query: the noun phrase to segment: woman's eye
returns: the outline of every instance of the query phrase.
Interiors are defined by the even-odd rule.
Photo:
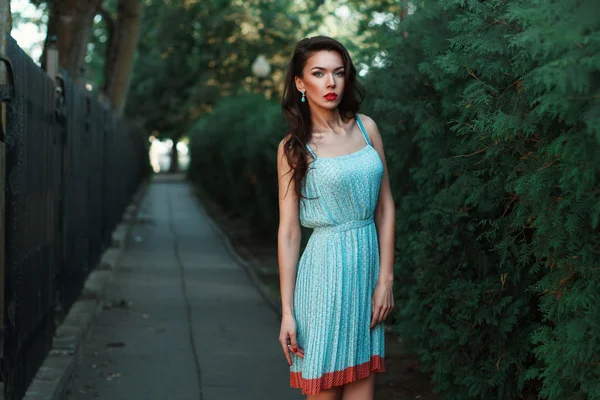
[[[318,71],[313,74],[313,75],[317,77],[323,76],[324,74],[322,72]],[[339,71],[341,72],[336,72],[336,76],[341,77],[345,76],[343,71]]]

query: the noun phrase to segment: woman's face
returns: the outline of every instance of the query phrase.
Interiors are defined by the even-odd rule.
[[[342,95],[344,91],[345,81],[345,74],[342,56],[336,51],[323,50],[315,53],[309,57],[303,70],[303,78],[296,77],[296,85],[299,92],[305,90],[306,101],[312,106],[317,106],[329,109],[335,109],[341,101]]]

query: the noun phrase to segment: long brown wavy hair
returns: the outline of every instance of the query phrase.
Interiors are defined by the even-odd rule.
[[[308,102],[301,102],[301,94],[297,89],[295,82],[295,76],[303,78],[303,70],[309,58],[315,53],[322,50],[337,51],[341,56],[344,64],[345,86],[341,101],[338,107],[341,116],[346,119],[354,118],[365,96],[364,86],[356,78],[356,69],[347,50],[339,41],[327,36],[317,36],[303,39],[298,42],[294,50],[287,70],[284,89],[281,104],[282,109],[289,126],[289,139],[285,141],[284,153],[293,172],[290,181],[294,180],[296,193],[302,200],[302,188],[309,166],[308,160],[309,154],[306,144],[311,140],[313,126]]]

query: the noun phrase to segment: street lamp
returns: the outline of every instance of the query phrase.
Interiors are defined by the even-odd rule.
[[[259,86],[261,93],[263,90],[263,82],[265,78],[267,78],[271,71],[271,67],[264,55],[258,55],[256,59],[252,65],[252,72],[259,80]]]

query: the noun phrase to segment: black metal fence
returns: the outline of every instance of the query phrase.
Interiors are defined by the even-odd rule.
[[[56,321],[65,314],[81,293],[85,279],[111,241],[112,232],[148,169],[147,136],[116,116],[87,91],[78,87],[66,76],[58,79],[58,86],[9,38],[7,56],[12,65],[14,94],[7,106],[5,210],[5,242],[4,285],[4,332],[0,331],[2,364],[1,370],[5,388],[5,398],[11,400],[21,398],[50,349]]]

